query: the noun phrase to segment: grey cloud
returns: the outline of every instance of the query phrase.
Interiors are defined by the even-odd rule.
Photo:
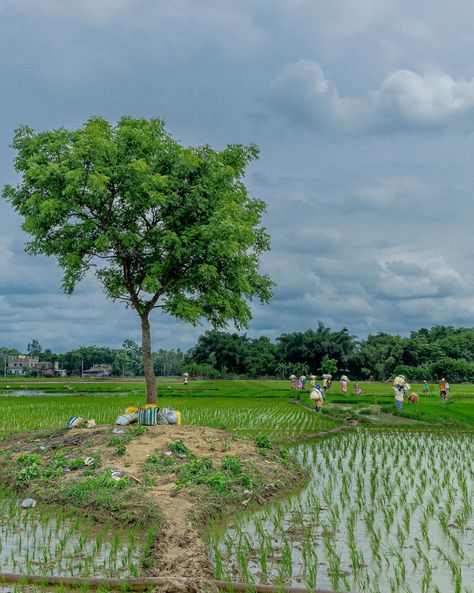
[[[395,176],[391,176],[379,179],[374,184],[358,188],[354,192],[355,197],[361,201],[369,204],[381,206],[388,205],[396,201],[398,203],[402,202],[405,207],[406,202],[415,199],[421,199],[431,195],[430,188],[425,184],[414,178]]]
[[[258,143],[262,158],[251,167],[247,180],[252,193],[267,201],[264,222],[271,235],[272,252],[264,256],[263,268],[277,283],[271,305],[251,304],[254,315],[248,335],[277,335],[285,331],[303,330],[321,320],[335,328],[346,326],[361,336],[380,330],[404,332],[431,323],[472,323],[474,283],[471,273],[474,175],[472,167],[473,137],[472,22],[474,6],[464,0],[434,1],[429,9],[407,0],[376,1],[264,0],[257,2],[170,0],[70,0],[0,0],[1,137],[0,156],[1,184],[15,180],[11,152],[7,148],[16,127],[24,122],[38,129],[78,126],[94,113],[113,120],[125,113],[146,117],[163,117],[174,135],[185,144],[211,144],[218,148],[230,142]],[[57,350],[90,343],[119,345],[125,336],[140,340],[139,326],[133,312],[107,300],[95,278],[87,278],[70,298],[60,293],[61,274],[54,260],[24,255],[21,222],[6,203],[0,202],[0,342],[23,348],[32,337]],[[189,347],[207,326],[193,328],[157,313],[153,323],[155,347]]]

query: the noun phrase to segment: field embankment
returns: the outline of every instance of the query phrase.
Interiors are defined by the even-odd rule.
[[[143,550],[142,575],[211,577],[213,572],[200,533],[208,519],[240,509],[259,506],[304,482],[308,474],[289,455],[287,449],[274,446],[265,436],[253,440],[235,436],[228,432],[205,427],[189,426],[130,427],[121,434],[112,433],[113,426],[101,426],[94,429],[79,429],[17,434],[4,440],[1,450],[0,483],[7,486],[21,498],[28,497],[45,503],[75,508],[76,513],[94,517],[99,523],[111,518],[117,526],[141,524],[145,533],[153,525],[158,533],[149,550]]]

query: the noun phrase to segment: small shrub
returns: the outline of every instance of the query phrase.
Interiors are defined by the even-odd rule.
[[[184,444],[182,440],[179,440],[174,442],[169,445],[169,450],[174,453],[180,455],[184,455],[188,457],[193,457],[193,455],[186,445]]]
[[[245,473],[242,473],[239,478],[239,481],[241,485],[245,488],[250,489],[252,486],[252,481],[249,475]]]
[[[17,483],[28,481],[40,477],[40,468],[38,464],[34,463],[34,464],[22,468],[17,472],[16,479]]]
[[[121,443],[117,445],[115,449],[117,454],[120,456],[121,456],[125,455],[126,451],[126,448],[124,444],[122,443]]]
[[[128,436],[133,437],[141,435],[147,432],[147,428],[146,427],[139,424],[137,424],[129,427],[127,434]]]
[[[231,477],[214,469],[212,459],[206,457],[199,459],[194,459],[188,463],[181,465],[176,483],[177,490],[179,490],[188,485],[196,485],[203,484],[209,486],[214,492],[221,493],[227,490],[232,481]]]
[[[258,436],[260,437],[256,437],[255,442],[256,442],[256,446],[261,449],[272,449],[273,447],[268,437],[264,436]]]
[[[227,472],[232,474],[235,476],[242,474],[242,462],[239,457],[233,456],[224,456],[222,463],[222,469]]]
[[[115,436],[110,438],[107,444],[110,447],[114,447],[119,445],[122,444],[123,440],[121,437],[120,437]]]
[[[41,465],[43,461],[41,457],[38,455],[22,454],[18,457],[17,462],[21,465],[29,465],[34,464]]]

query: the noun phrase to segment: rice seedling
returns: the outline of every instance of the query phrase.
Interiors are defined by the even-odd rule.
[[[308,487],[301,492],[258,513],[241,517],[238,531],[257,537],[260,562],[236,561],[239,548],[237,530],[231,525],[217,544],[226,551],[225,561],[233,579],[242,580],[250,571],[255,579],[259,574],[265,576],[265,582],[279,583],[348,590],[354,593],[387,593],[391,592],[434,593],[438,590],[463,592],[463,574],[471,576],[468,546],[474,544],[474,526],[471,494],[474,489],[474,474],[471,461],[474,457],[474,441],[467,435],[435,435],[388,432],[378,434],[359,432],[298,446],[296,450],[301,462],[313,473]],[[440,496],[440,483],[445,484],[445,489]]]
[[[65,513],[41,505],[35,508],[23,509],[19,503],[8,491],[0,489],[0,572],[18,572],[24,574],[62,575],[69,576],[101,576],[106,577],[138,575],[142,551],[136,528],[129,531],[116,530],[113,537],[108,536],[89,520],[82,518],[73,519]]]

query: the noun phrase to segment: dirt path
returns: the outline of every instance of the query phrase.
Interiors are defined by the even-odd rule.
[[[114,469],[142,481],[144,476],[144,467],[150,455],[165,455],[171,442],[181,441],[197,458],[210,457],[217,469],[225,456],[237,457],[249,468],[258,468],[260,477],[255,483],[264,480],[264,488],[259,490],[253,487],[244,491],[244,496],[234,502],[233,508],[221,508],[226,515],[239,505],[260,505],[292,488],[295,483],[303,482],[306,474],[300,469],[291,469],[282,461],[274,460],[279,448],[274,449],[268,456],[263,456],[253,440],[237,437],[225,431],[196,426],[165,426],[148,427],[146,433],[134,437],[126,446],[126,453],[106,461]],[[161,512],[165,522],[154,549],[157,562],[149,576],[170,576],[169,583],[164,583],[158,590],[176,593],[200,589],[184,579],[191,577],[197,582],[213,578],[214,572],[201,536],[200,525],[196,523],[206,510],[208,502],[201,496],[192,495],[190,488],[176,489],[176,473],[171,471],[154,475],[155,485],[147,489],[146,496],[154,501]],[[84,435],[84,430],[69,431],[69,437]],[[111,431],[112,427],[97,427],[98,431]]]

